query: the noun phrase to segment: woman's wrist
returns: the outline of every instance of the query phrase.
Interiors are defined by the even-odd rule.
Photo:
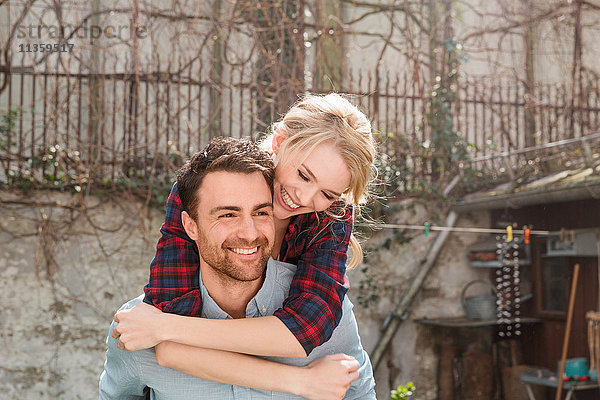
[[[176,330],[172,329],[172,324],[176,322],[176,315],[168,313],[163,312],[158,315],[156,323],[156,332],[157,338],[160,343],[168,341],[172,341],[175,339],[171,333]]]
[[[306,367],[287,366],[284,369],[284,375],[280,381],[281,384],[279,388],[275,389],[284,392],[288,392],[301,397],[306,397],[306,388],[309,383],[308,380],[309,372]]]

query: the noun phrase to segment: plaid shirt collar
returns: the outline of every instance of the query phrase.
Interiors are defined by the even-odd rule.
[[[320,222],[329,221],[331,217],[329,217],[323,212],[311,212],[292,217],[282,243],[279,259],[288,262],[295,264],[303,251],[310,245],[306,241],[316,237],[323,226]],[[342,201],[338,201],[331,206],[336,210],[344,210],[344,214],[348,215],[352,213],[352,205],[347,205]]]

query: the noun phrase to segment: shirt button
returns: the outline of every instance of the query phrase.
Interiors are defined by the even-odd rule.
[[[265,311],[267,311],[265,306],[262,307],[262,312],[263,314],[267,312]]]

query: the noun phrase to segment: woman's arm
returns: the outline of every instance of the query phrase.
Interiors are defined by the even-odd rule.
[[[252,387],[258,389],[286,392],[312,399],[342,399],[351,383],[358,378],[359,363],[352,357],[341,354],[330,355],[317,360],[305,367],[298,367],[281,364],[246,355],[216,350],[197,348],[172,342],[164,342],[156,347],[157,362],[162,366],[169,367],[200,378],[232,385]]]
[[[234,324],[223,324],[222,320],[194,320],[183,322],[173,318],[174,326],[152,323],[157,314],[152,312],[154,307],[139,305],[128,314],[123,314],[121,319],[115,318],[119,324],[113,333],[114,338],[123,333],[118,344],[123,348],[132,351],[154,346],[164,338],[201,347],[243,352],[251,354],[296,357],[305,357],[305,352],[286,326],[278,319],[274,317],[259,318],[265,322],[245,324],[242,328]],[[151,264],[149,283],[144,287],[146,305],[152,305],[166,313],[197,317],[201,316],[202,300],[199,285],[199,258],[196,244],[187,236],[181,220],[182,204],[175,184],[170,193],[167,204],[165,220],[161,228],[162,236],[158,242],[156,254]],[[239,329],[248,329],[257,340],[248,342],[248,337]]]
[[[301,232],[287,240],[288,247],[283,255],[283,261],[298,265],[292,281],[288,298],[284,302],[282,308],[274,313],[289,329],[308,355],[316,347],[322,345],[330,338],[342,317],[342,304],[348,288],[345,275],[348,246],[350,242],[353,225],[353,216],[352,207],[348,205],[340,219],[333,220],[328,216],[318,216],[314,213],[298,216],[293,222],[296,226],[289,228]],[[303,244],[293,246],[294,242]]]
[[[269,356],[303,357],[330,338],[341,317],[342,301],[347,289],[344,284],[346,252],[352,227],[352,210],[347,210],[345,217],[340,221],[331,222],[323,218],[308,231],[301,226],[294,227],[306,234],[303,240],[293,240],[297,243],[310,243],[286,250],[286,260],[298,261],[298,268],[291,284],[289,297],[284,301],[283,308],[277,311],[274,316],[248,319],[216,320],[181,317],[162,313],[152,307],[141,305],[115,316],[115,321],[120,322],[112,335],[121,335],[120,346],[131,351],[151,347],[166,340],[194,346],[249,354]],[[301,222],[306,223],[315,222],[309,219]]]
[[[256,355],[290,357],[305,357],[304,351],[298,342],[286,326],[277,318],[273,316],[255,318],[235,319],[211,319],[181,316],[162,312],[156,308],[144,303],[140,303],[131,309],[117,313],[113,319],[119,324],[113,329],[112,336],[119,339],[118,347],[130,351],[135,351],[155,346],[161,342],[170,341],[192,346]]]
[[[161,237],[158,242],[155,256],[150,265],[150,275],[149,282],[144,288],[145,295],[144,302],[153,305],[165,312],[190,316],[201,316],[202,300],[199,290],[199,258],[196,243],[190,239],[183,227],[181,219],[182,205],[178,193],[176,184],[174,184],[167,202],[165,220],[161,227]]]

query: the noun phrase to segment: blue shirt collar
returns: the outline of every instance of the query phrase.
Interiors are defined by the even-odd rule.
[[[275,309],[271,300],[275,289],[275,285],[277,278],[277,263],[270,257],[266,267],[265,279],[261,287],[254,297],[249,301],[246,310],[246,317],[248,318],[273,315]],[[214,319],[231,319],[232,317],[220,308],[218,304],[211,298],[202,280],[201,269],[199,269],[199,285],[203,303],[202,307],[202,317]]]

